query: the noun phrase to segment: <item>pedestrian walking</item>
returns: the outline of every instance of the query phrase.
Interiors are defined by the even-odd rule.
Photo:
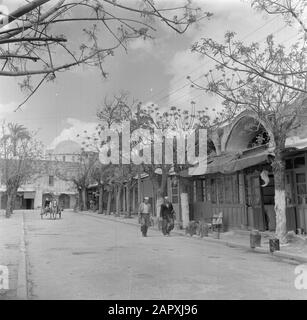
[[[143,202],[140,204],[139,208],[139,212],[138,214],[139,218],[139,222],[141,225],[141,230],[143,237],[145,237],[147,236],[147,232],[150,225],[150,219],[152,212],[151,204],[149,202],[149,198],[147,197],[145,197]]]
[[[175,214],[172,203],[169,200],[167,196],[165,196],[164,199],[164,203],[161,204],[160,213],[160,217],[162,217],[162,231],[163,235],[170,235],[170,231],[173,230],[174,226],[174,214]]]

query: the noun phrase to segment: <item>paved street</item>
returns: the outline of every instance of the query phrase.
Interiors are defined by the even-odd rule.
[[[29,211],[24,214],[27,266],[28,298],[33,299],[295,299],[307,299],[307,291],[294,289],[294,269],[296,264],[270,257],[266,254],[259,254],[177,235],[163,237],[158,231],[150,230],[147,238],[141,237],[139,230],[134,226],[87,215],[66,211],[62,220],[41,220],[37,212]],[[23,215],[19,212],[13,215]]]

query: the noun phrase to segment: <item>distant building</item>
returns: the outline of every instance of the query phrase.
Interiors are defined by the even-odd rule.
[[[71,140],[66,140],[57,144],[55,148],[54,149],[50,149],[46,151],[46,160],[58,161],[69,162],[77,162],[82,150],[81,146],[76,142]]]
[[[46,154],[45,160],[37,161],[37,165],[41,168],[36,177],[33,177],[32,181],[22,186],[18,189],[18,193],[15,205],[15,209],[33,209],[42,207],[44,205],[46,198],[56,197],[59,201],[60,205],[67,209],[75,207],[78,193],[72,182],[63,180],[56,175],[56,171],[59,170],[72,173],[78,169],[77,162],[81,152],[81,147],[76,142],[67,140],[59,143],[53,150],[49,150]],[[7,201],[6,188],[1,179],[0,181],[0,209],[5,209]]]

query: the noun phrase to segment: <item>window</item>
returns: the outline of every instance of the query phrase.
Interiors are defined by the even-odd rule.
[[[213,203],[217,203],[217,199],[216,186],[216,179],[210,179],[210,183],[211,197],[211,202]]]
[[[294,159],[294,168],[304,168],[305,166],[305,158],[303,155],[302,157],[298,157]]]
[[[49,176],[49,186],[54,186],[54,176]]]
[[[297,192],[298,204],[305,204],[306,202],[307,195],[306,184],[306,178],[305,173],[297,173],[296,176],[296,187]]]
[[[287,205],[291,205],[294,204],[295,201],[293,200],[295,199],[294,195],[294,191],[292,187],[292,175],[291,173],[287,173],[286,176],[286,182],[285,186],[286,196],[286,201]]]
[[[237,174],[233,175],[232,179],[233,187],[233,203],[239,203],[239,183]]]
[[[226,203],[230,204],[235,203],[239,203],[239,182],[237,174],[231,175],[223,175],[217,178],[213,178],[195,181],[195,185],[194,186],[196,194],[195,201],[213,202],[214,204],[219,203],[219,204]]]
[[[285,168],[288,169],[293,169],[293,159],[287,159],[285,162]]]

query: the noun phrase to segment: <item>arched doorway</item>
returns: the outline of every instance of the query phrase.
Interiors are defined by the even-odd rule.
[[[47,197],[50,201],[52,199],[53,195],[50,193],[45,193],[44,195],[43,193],[42,202],[42,206],[44,209],[45,205],[45,204]]]
[[[70,199],[69,195],[65,194],[61,194],[59,197],[59,203],[60,207],[64,208],[65,209],[69,209],[70,207]]]

